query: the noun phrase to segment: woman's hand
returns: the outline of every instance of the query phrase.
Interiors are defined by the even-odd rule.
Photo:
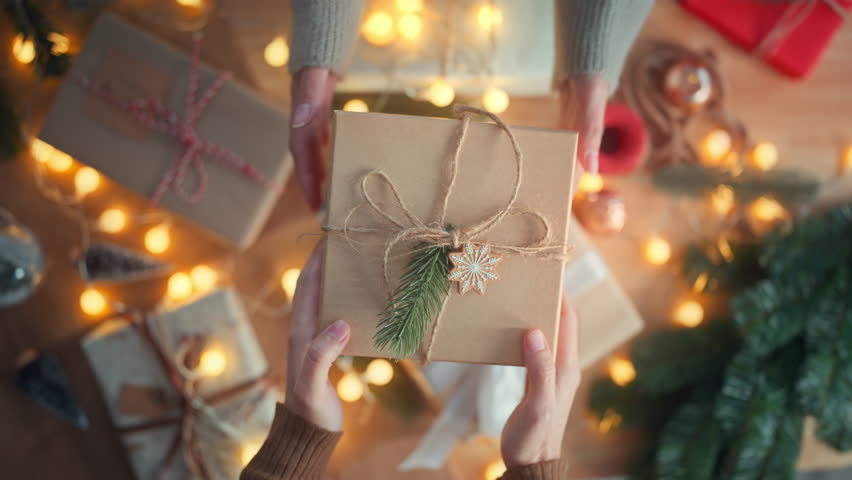
[[[560,87],[560,128],[575,130],[579,133],[579,141],[577,153],[577,157],[584,169],[588,172],[594,174],[598,173],[598,158],[604,127],[604,116],[608,99],[609,89],[608,81],[601,75],[578,75],[565,80]]]
[[[285,402],[288,409],[316,426],[329,431],[340,431],[342,427],[342,409],[340,401],[328,377],[330,367],[340,354],[350,338],[350,326],[340,319],[318,334],[321,265],[324,252],[324,241],[319,244],[306,264],[299,279],[294,297],[289,341],[287,387]]]
[[[329,68],[307,66],[296,72],[292,79],[291,96],[292,113],[290,135],[290,147],[294,160],[297,177],[308,205],[315,210],[320,208],[322,201],[322,188],[325,178],[325,169],[323,163],[323,151],[330,139],[330,114],[332,97],[338,78]]]
[[[571,407],[580,379],[580,371],[578,358],[577,319],[576,314],[563,298],[561,312],[558,343],[555,359],[540,330],[530,330],[524,337],[524,355],[527,372],[526,392],[522,400],[507,422],[502,434],[501,446],[504,463],[510,468],[558,459],[561,454],[561,444]]]

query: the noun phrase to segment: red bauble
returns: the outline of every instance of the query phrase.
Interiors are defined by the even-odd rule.
[[[626,175],[636,170],[643,158],[647,147],[648,135],[645,125],[637,113],[629,105],[618,103],[609,103],[606,109],[604,123],[604,129],[599,156],[599,172],[606,175]]]

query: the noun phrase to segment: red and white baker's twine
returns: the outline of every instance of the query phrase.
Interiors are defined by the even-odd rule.
[[[192,64],[189,79],[189,86],[185,101],[184,115],[182,120],[175,111],[165,106],[157,99],[139,99],[128,101],[117,97],[108,84],[95,84],[85,76],[75,72],[73,79],[85,89],[114,106],[126,112],[134,119],[147,128],[175,138],[184,146],[159,183],[151,198],[152,204],[157,205],[170,187],[178,196],[191,203],[196,203],[205,195],[208,185],[208,176],[202,157],[205,155],[222,166],[238,171],[253,182],[263,186],[268,186],[268,180],[255,166],[238,155],[219,145],[200,138],[195,129],[196,123],[210,102],[233,75],[229,72],[222,72],[201,96],[197,99],[200,68],[200,49],[201,35],[196,33],[193,38]],[[187,172],[191,168],[197,177],[195,192],[188,193],[184,186]]]

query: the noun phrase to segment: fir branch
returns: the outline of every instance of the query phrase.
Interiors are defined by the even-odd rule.
[[[25,39],[32,39],[35,50],[35,69],[42,77],[59,76],[63,75],[70,65],[71,56],[66,53],[54,53],[54,43],[50,38],[50,33],[58,32],[39,6],[31,0],[6,1],[5,11],[13,20],[17,31],[22,34]]]
[[[804,203],[814,198],[819,191],[820,184],[818,179],[797,171],[782,170],[760,171],[746,171],[736,175],[728,171],[698,165],[684,164],[662,169],[655,173],[654,182],[658,188],[671,193],[698,196],[709,194],[712,190],[721,185],[726,185],[732,188],[739,202],[746,203],[762,195],[771,195],[783,203],[793,205]]]
[[[694,286],[700,276],[706,276],[699,293],[726,292],[735,292],[751,286],[767,276],[765,269],[757,260],[761,250],[757,245],[745,243],[728,242],[734,259],[727,261],[719,251],[719,245],[715,244],[704,247],[693,245],[689,247],[684,262],[684,271],[688,284]]]
[[[688,401],[679,407],[665,427],[660,438],[656,458],[656,480],[712,480],[716,478],[715,472],[719,456],[725,444],[725,439],[722,431],[713,414],[713,399],[712,392],[702,391],[692,395]]]
[[[399,285],[393,293],[385,310],[381,313],[378,327],[373,339],[375,346],[381,350],[388,350],[392,357],[396,359],[406,358],[416,352],[427,332],[429,325],[439,311],[449,289],[448,275],[450,271],[449,248],[441,246],[420,246],[413,256]]]

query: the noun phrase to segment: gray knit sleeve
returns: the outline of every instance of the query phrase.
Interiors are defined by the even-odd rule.
[[[558,86],[565,78],[580,74],[601,74],[609,81],[610,94],[616,89],[626,55],[641,28],[653,5],[653,0],[556,0],[556,54],[554,74],[554,85]]]
[[[364,0],[291,0],[292,14],[291,56],[288,67],[291,74],[306,66],[315,66],[328,67],[338,73],[342,73],[351,56],[358,33]]]

